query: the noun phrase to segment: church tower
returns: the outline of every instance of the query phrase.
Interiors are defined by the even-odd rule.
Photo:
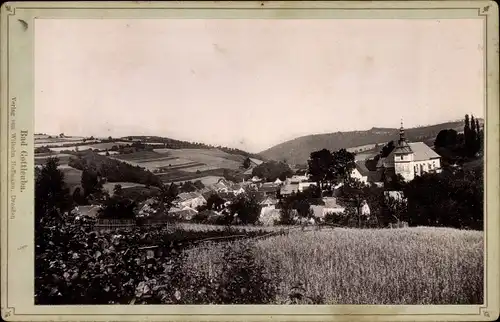
[[[400,174],[406,181],[410,181],[414,179],[415,173],[413,167],[414,158],[414,154],[411,148],[406,139],[403,125],[403,121],[401,121],[401,124],[398,142],[393,152],[394,158],[394,169],[396,175]]]

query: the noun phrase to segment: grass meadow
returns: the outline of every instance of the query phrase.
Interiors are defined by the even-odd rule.
[[[366,230],[362,229],[329,229],[317,231],[293,232],[287,235],[258,240],[252,243],[253,257],[260,267],[264,267],[265,274],[278,286],[274,304],[285,304],[297,287],[301,287],[302,296],[314,300],[304,303],[330,304],[478,304],[483,302],[483,232],[441,228],[423,228],[414,228]],[[242,247],[237,241],[226,244],[221,243],[186,251],[186,269],[192,274],[210,279],[216,278],[224,267],[222,255],[227,247]]]

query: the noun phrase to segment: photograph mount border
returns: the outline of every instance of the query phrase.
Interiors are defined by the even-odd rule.
[[[487,134],[492,121],[491,119],[488,123],[488,88],[492,85],[488,83],[488,52],[487,48],[488,38],[488,21],[490,5],[479,8],[477,6],[465,7],[445,7],[413,8],[409,7],[375,8],[345,7],[340,8],[324,7],[278,7],[268,6],[273,2],[263,1],[256,1],[258,7],[253,6],[247,7],[241,6],[233,7],[221,6],[221,1],[215,6],[189,6],[185,7],[171,6],[160,6],[149,3],[137,3],[137,5],[143,5],[145,7],[134,6],[126,7],[114,6],[86,6],[82,3],[77,6],[72,5],[63,6],[57,5],[48,7],[42,6],[30,6],[17,3],[13,7],[12,2],[4,3],[7,18],[5,32],[7,36],[5,43],[6,49],[4,53],[6,62],[5,71],[2,75],[9,79],[9,46],[10,40],[9,33],[10,19],[16,16],[16,9],[32,9],[41,10],[45,9],[54,10],[101,9],[140,10],[144,9],[149,10],[156,9],[169,10],[192,10],[194,9],[205,10],[299,10],[303,9],[310,10],[333,10],[337,11],[368,10],[462,10],[478,9],[478,17],[482,17],[484,26],[484,59],[485,69],[484,78],[486,90],[485,91],[485,126]],[[2,247],[2,280],[4,283],[6,291],[2,299],[2,317],[7,318],[11,316],[30,316],[55,315],[42,313],[32,314],[16,314],[14,306],[8,305],[8,285],[9,280],[8,275],[8,262],[4,262],[4,257],[9,250],[8,239],[10,216],[10,201],[11,193],[10,189],[6,188],[10,181],[10,170],[8,166],[12,159],[10,155],[10,145],[6,143],[2,152],[7,158],[2,176],[6,176],[5,184],[2,183],[2,200],[8,201],[2,203],[2,219],[6,221],[2,223],[2,228],[7,227],[4,236],[2,239],[2,246],[5,238],[6,243],[6,247]],[[436,316],[449,316],[452,314],[446,313],[424,313],[420,314],[410,313],[399,313],[395,314],[383,313],[361,313],[351,312],[347,313],[315,314],[316,313],[307,314],[297,314],[289,313],[271,314],[272,316],[299,317],[308,317],[312,316],[321,317],[343,316],[347,315],[360,317],[375,316],[425,316],[429,315]],[[484,297],[484,304],[479,306],[478,315],[488,318],[491,316],[488,307],[488,293],[486,289],[488,274],[485,273],[488,266],[488,248],[486,247],[488,229],[486,229],[488,216],[485,215],[484,222],[484,236],[485,256],[484,279],[485,288]],[[248,316],[248,314],[224,313],[213,314],[209,313],[200,314],[180,313],[171,314],[165,313],[148,313],[147,315],[166,316],[170,317],[175,316],[188,316],[192,317],[209,316]],[[1,125],[9,125],[11,121],[10,114],[8,111],[11,96],[9,89],[9,83],[5,82],[6,89],[3,101],[6,110],[1,113],[2,117],[6,116],[6,122]],[[58,316],[84,315],[95,316],[97,314],[79,314],[57,313]],[[484,189],[485,206],[488,193],[487,184],[486,183]],[[10,138],[10,131],[7,126],[5,130],[5,138]],[[98,316],[116,316],[116,313],[98,314]],[[146,314],[141,313],[128,313],[125,315],[142,316]],[[488,155],[488,149],[485,150],[485,165],[487,165]],[[257,313],[250,316],[270,316],[270,314],[261,314]],[[487,166],[484,173],[484,180],[488,177]],[[262,19],[287,19],[280,17],[264,18]],[[296,18],[299,19],[319,19],[317,18]],[[488,134],[485,140],[486,147],[488,140]],[[317,305],[320,306],[336,306],[334,305]],[[465,2],[473,5],[475,2]],[[36,17],[39,19],[46,19],[42,17]],[[3,307],[3,302],[7,305]],[[363,306],[361,305],[351,305],[354,306]],[[379,2],[375,1],[370,4]]]

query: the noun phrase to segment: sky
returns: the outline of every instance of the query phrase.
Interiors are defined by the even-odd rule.
[[[483,30],[481,19],[412,20],[282,20],[106,19],[37,19],[35,27],[35,129],[37,133],[95,136],[155,135],[238,148],[252,152],[259,152],[280,143],[303,135],[369,129],[373,127],[399,127],[402,118],[406,127],[426,125],[463,118],[466,113],[484,117]]]

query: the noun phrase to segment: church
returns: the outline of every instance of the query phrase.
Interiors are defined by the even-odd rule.
[[[405,132],[402,123],[401,125],[399,139],[395,148],[386,158],[381,158],[377,164],[377,171],[383,171],[386,178],[396,175],[401,175],[405,181],[411,181],[417,176],[427,173],[437,173],[441,172],[441,159],[438,154],[423,142],[408,142],[405,136]]]

